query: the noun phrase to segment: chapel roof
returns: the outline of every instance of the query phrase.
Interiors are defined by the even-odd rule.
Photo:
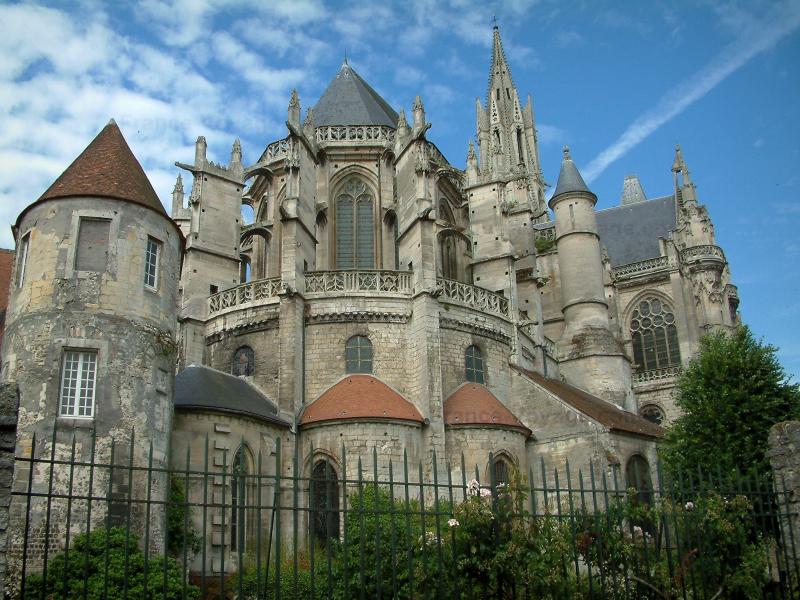
[[[536,372],[516,367],[512,367],[517,371],[564,402],[585,415],[612,430],[652,437],[661,437],[665,434],[663,428],[634,413],[624,410],[616,405],[601,399],[585,391],[561,381],[546,377]]]
[[[278,416],[277,406],[263,393],[244,379],[205,366],[191,365],[176,375],[174,404],[176,408],[188,410],[208,410],[233,413],[256,418],[284,426],[289,427],[290,423]]]
[[[421,424],[425,421],[415,406],[392,388],[373,376],[364,374],[352,374],[342,379],[324,392],[303,411],[300,421],[301,425],[346,419],[385,420],[397,420],[413,422]]]
[[[596,213],[598,231],[601,245],[605,246],[613,266],[618,266],[661,256],[659,238],[667,238],[677,225],[675,198],[670,195],[654,199],[625,204],[601,210]]]
[[[345,60],[340,69],[327,88],[313,109],[314,126],[342,125],[380,125],[392,127],[396,127],[398,115],[391,107]]]
[[[444,421],[447,426],[476,425],[483,425],[493,427],[517,429],[529,436],[532,432],[484,386],[476,383],[467,382],[459,386],[444,402]]]
[[[147,176],[125,140],[116,122],[112,119],[72,163],[41,196],[36,202],[61,198],[82,196],[115,198],[140,204],[157,211],[166,216],[166,212]]]

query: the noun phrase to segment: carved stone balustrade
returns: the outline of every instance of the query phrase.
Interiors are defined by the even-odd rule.
[[[376,270],[339,270],[337,271],[323,271],[309,272],[305,274],[305,292],[307,296],[328,295],[337,295],[343,293],[354,293],[363,292],[378,295],[395,295],[410,296],[412,292],[412,271]]]
[[[464,305],[478,310],[495,314],[506,318],[510,318],[509,302],[505,297],[485,289],[472,285],[448,279],[438,278],[436,290],[440,301]]]
[[[546,354],[552,358],[556,358],[556,343],[551,339],[545,336],[543,338],[543,345],[545,349]]]
[[[673,379],[681,374],[682,367],[678,365],[657,369],[652,369],[633,372],[633,380],[634,384],[642,384]]]
[[[238,309],[250,307],[277,301],[279,293],[284,289],[280,278],[269,278],[252,281],[209,296],[208,307],[209,317],[234,309]]]
[[[289,145],[289,137],[279,140],[268,145],[258,162],[261,163],[267,163],[284,158],[287,156]]]
[[[386,126],[374,126],[358,125],[356,126],[325,126],[316,128],[315,135],[317,143],[328,144],[342,142],[350,143],[357,142],[373,145],[377,142],[380,145],[393,144],[395,139],[395,130]]]
[[[613,274],[616,279],[624,279],[636,277],[667,268],[671,266],[669,258],[666,256],[659,257],[619,266],[613,270]]]
[[[700,245],[687,248],[681,251],[680,255],[682,264],[704,264],[721,270],[725,263],[725,256],[721,247],[713,245]]]

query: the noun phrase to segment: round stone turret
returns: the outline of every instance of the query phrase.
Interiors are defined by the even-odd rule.
[[[95,461],[109,461],[111,440],[116,440],[116,461],[127,464],[129,449],[134,448],[133,464],[146,467],[151,444],[154,467],[166,466],[172,418],[179,268],[184,237],[168,215],[117,126],[112,120],[82,153],[38,200],[24,209],[13,228],[17,244],[17,258],[10,293],[3,350],[3,379],[18,386],[20,401],[18,448],[26,454],[35,434],[35,455],[48,457],[55,427],[56,453],[67,452],[75,436],[78,461],[90,461],[94,431]],[[157,548],[162,528],[157,515],[151,522]],[[15,485],[24,485],[25,471],[17,470]],[[105,485],[101,481],[108,473],[97,471],[95,485]],[[50,514],[51,529],[60,522],[58,514]],[[136,442],[131,446],[129,438],[135,429]]]
[[[564,317],[564,330],[558,345],[562,357],[561,370],[570,382],[606,400],[610,400],[628,409],[634,408],[631,386],[630,364],[612,333],[604,293],[603,270],[595,210],[597,198],[589,189],[571,158],[569,148],[565,146],[562,164],[555,192],[549,203],[555,217],[556,239],[562,296],[562,310]]]

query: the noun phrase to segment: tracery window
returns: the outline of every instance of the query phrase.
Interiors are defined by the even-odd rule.
[[[648,370],[659,369],[680,364],[681,360],[674,314],[670,305],[655,297],[648,297],[640,302],[633,312],[630,325],[634,356],[634,361],[638,370]]]
[[[253,375],[255,359],[253,349],[248,346],[244,346],[237,349],[233,357],[232,370],[232,374],[236,376],[248,376]]]
[[[372,373],[373,351],[372,345],[369,339],[364,336],[356,335],[347,340],[345,349],[346,367],[346,373]]]
[[[643,406],[640,410],[640,413],[642,417],[655,424],[660,425],[664,422],[665,418],[664,412],[658,406],[651,404]]]
[[[339,484],[336,472],[329,460],[324,459],[316,462],[313,469],[310,484],[310,528],[315,539],[324,544],[333,539],[337,539],[339,534]]]
[[[335,255],[336,269],[375,269],[375,240],[373,198],[365,183],[358,178],[350,178],[344,185],[336,198],[335,217]]]
[[[231,482],[231,503],[232,511],[230,531],[231,537],[230,542],[231,550],[239,552],[245,552],[246,548],[245,540],[246,530],[247,488],[247,479],[248,473],[245,449],[241,445],[234,457]]]
[[[494,485],[497,487],[501,486],[508,486],[510,482],[510,470],[508,461],[503,457],[498,457],[493,460],[492,466],[493,470]]]
[[[477,383],[483,384],[485,379],[484,376],[484,368],[482,354],[479,348],[474,345],[470,345],[465,352],[465,376],[467,381]]]

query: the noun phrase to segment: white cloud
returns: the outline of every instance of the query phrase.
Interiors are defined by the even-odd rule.
[[[698,100],[758,54],[771,48],[783,38],[800,27],[800,4],[789,2],[784,2],[771,11],[770,15],[755,28],[749,23],[739,39],[727,47],[685,82],[667,92],[655,106],[637,118],[616,141],[591,161],[584,171],[584,178],[590,183],[612,163],[646,138],[657,129]]]
[[[585,42],[585,38],[578,32],[573,30],[562,30],[557,33],[555,37],[555,43],[557,47],[562,48],[574,47],[581,45]]]

